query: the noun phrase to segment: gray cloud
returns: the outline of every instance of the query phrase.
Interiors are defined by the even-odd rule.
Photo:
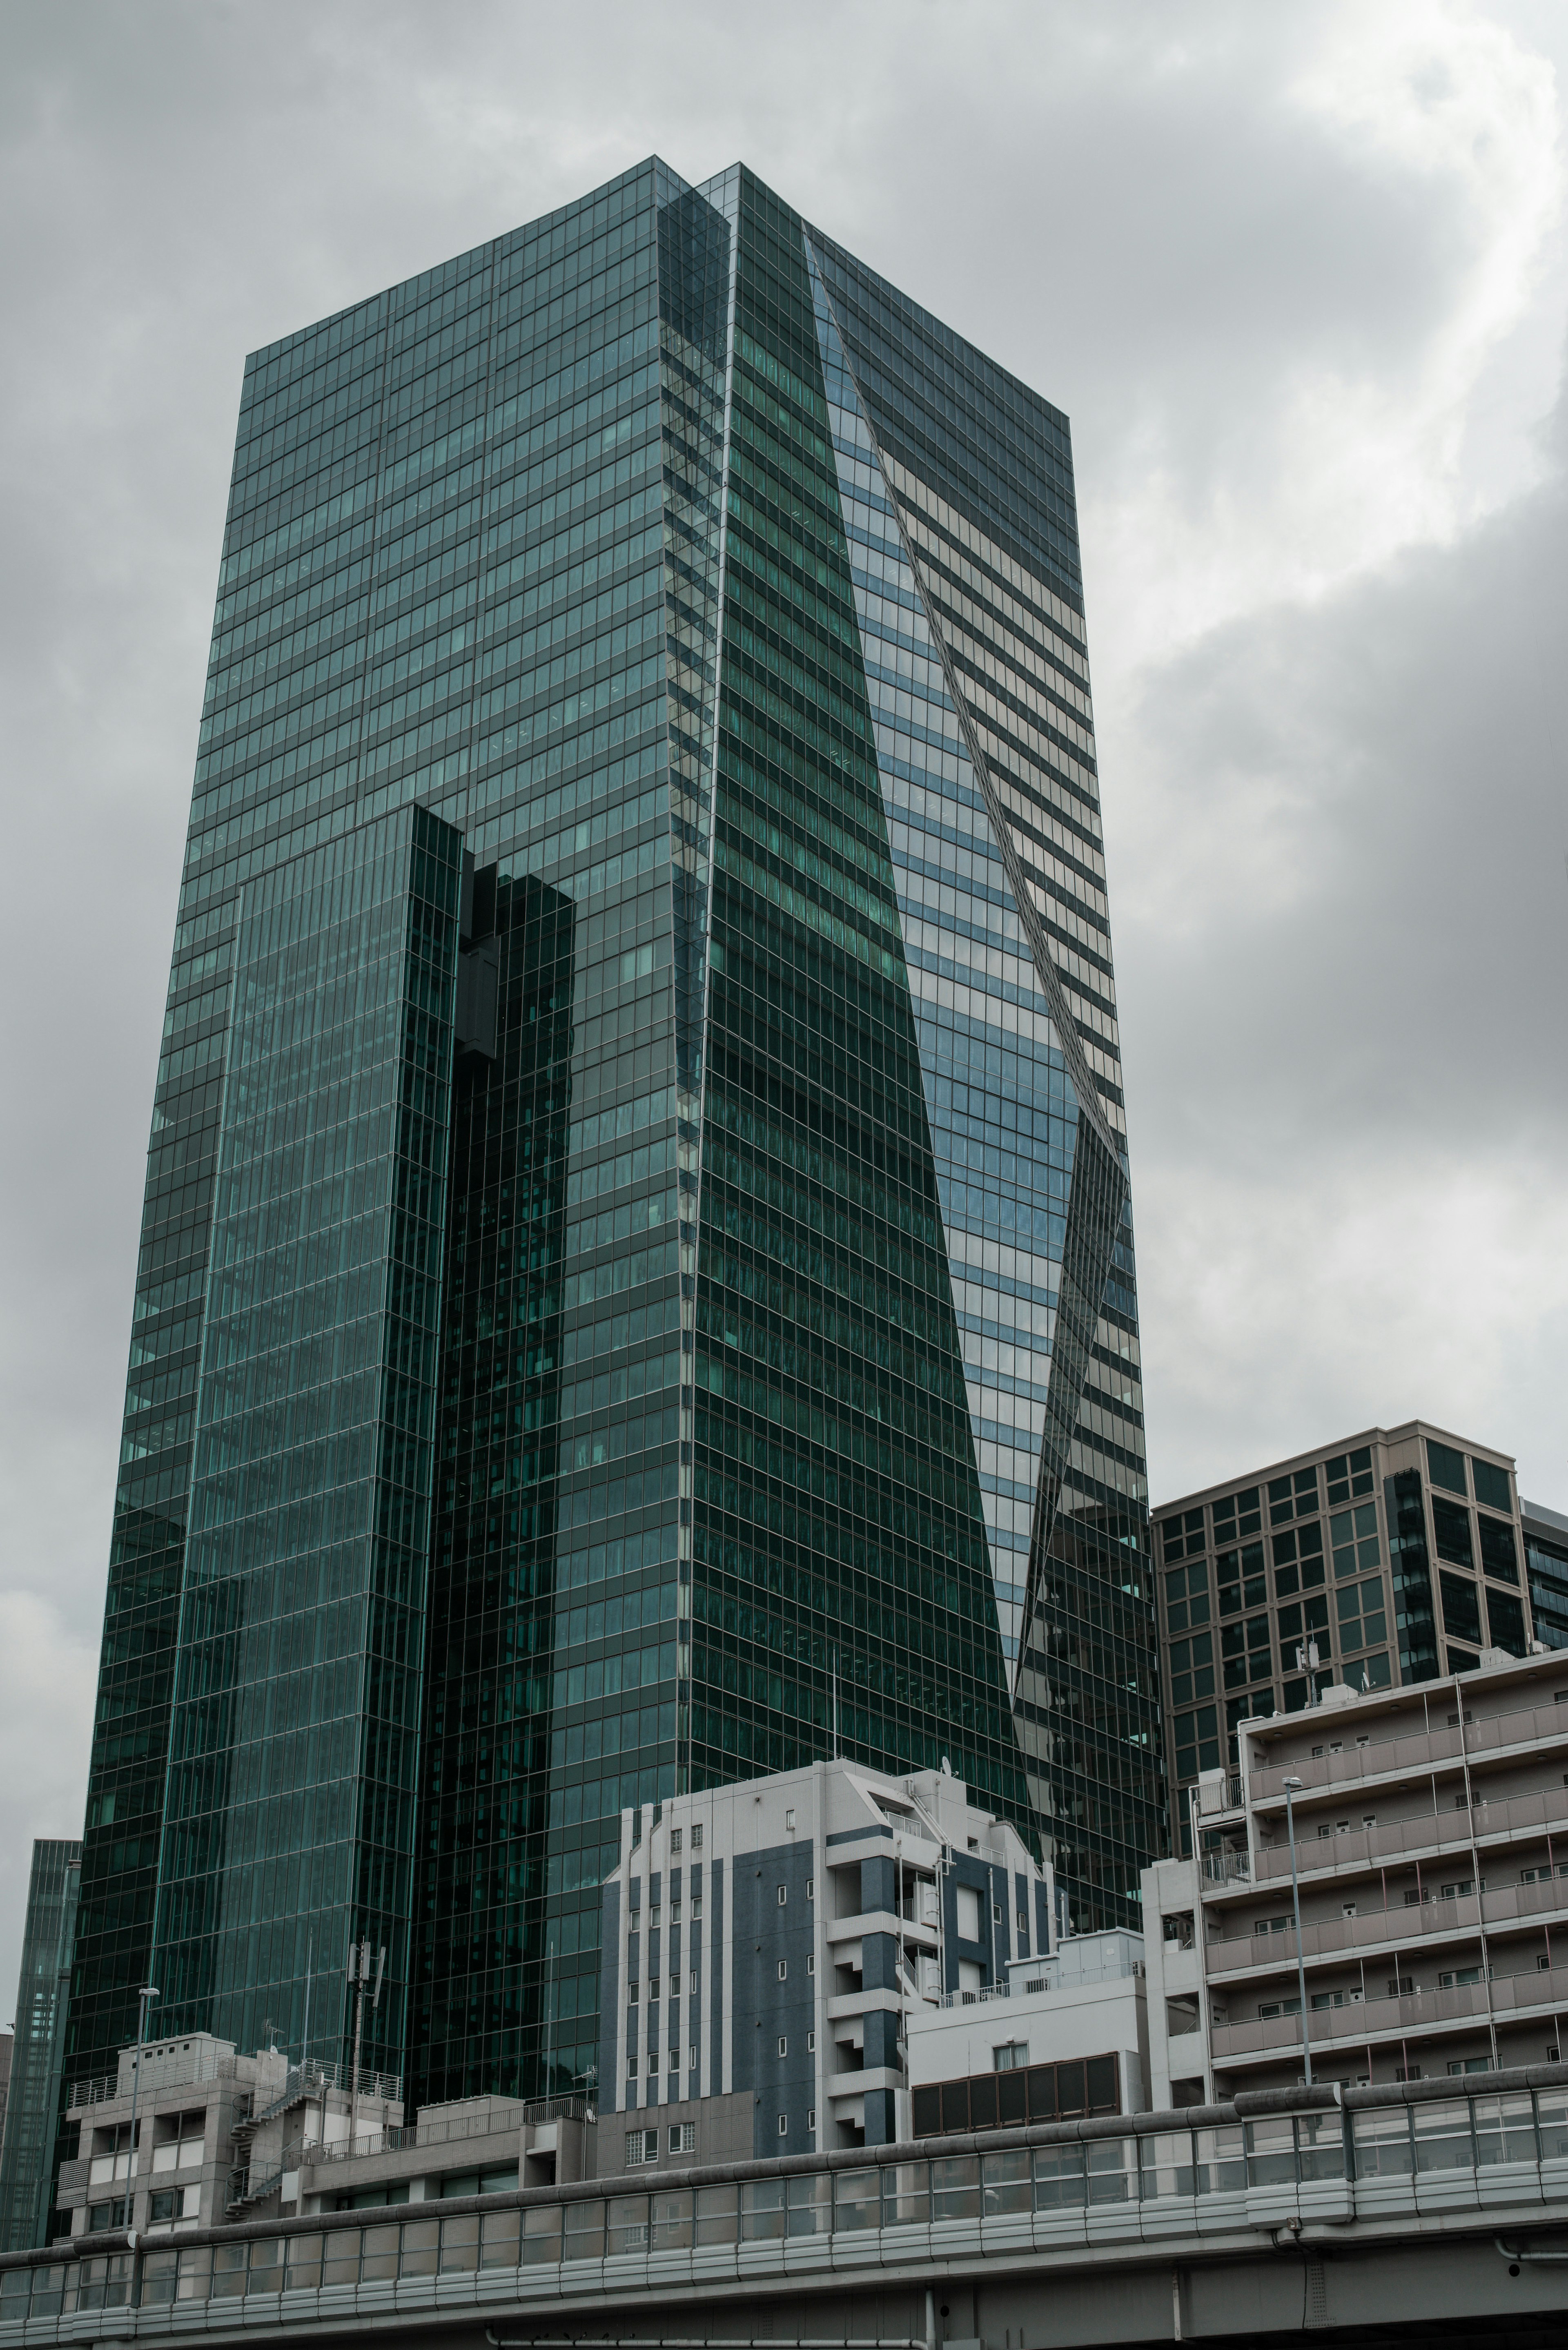
[[[1563,291],[1552,12],[1076,5],[680,6],[144,5],[23,4],[0,17],[0,198],[7,223],[0,369],[0,714],[5,777],[0,934],[5,973],[0,1462],[7,1548],[0,1585],[0,2001],[13,1980],[30,1836],[79,1826],[146,1127],[241,365],[244,350],[568,198],[657,148],[691,178],[743,155],[794,203],[1073,413],[1097,671],[1148,1345],[1151,1460],[1163,1492],[1368,1418],[1422,1409],[1520,1449],[1542,1498],[1568,1502],[1552,1411],[1562,1347],[1563,792],[1561,437],[1529,438],[1552,400]]]

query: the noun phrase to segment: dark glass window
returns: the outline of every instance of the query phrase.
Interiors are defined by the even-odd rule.
[[[1415,1470],[1401,1471],[1386,1481],[1385,1502],[1394,1581],[1395,1615],[1398,1638],[1401,1682],[1411,1683],[1435,1677],[1438,1662],[1434,1604],[1420,1475]]]
[[[1335,1579],[1380,1565],[1376,1504],[1366,1503],[1335,1515],[1329,1521]]]
[[[1487,1508],[1511,1513],[1512,1501],[1508,1472],[1501,1467],[1470,1455],[1470,1465],[1476,1501]]]
[[[1551,1649],[1568,1649],[1568,1547],[1557,1546],[1532,1534],[1526,1540],[1527,1569],[1534,1636]]]
[[[1517,1657],[1521,1657],[1527,1652],[1522,1604],[1518,1596],[1490,1588],[1485,1594],[1491,1647],[1501,1648]]]
[[[1519,1581],[1519,1565],[1512,1523],[1495,1519],[1480,1512],[1478,1516],[1481,1564],[1488,1575],[1513,1584]]]
[[[1460,1451],[1429,1438],[1427,1443],[1428,1474],[1431,1483],[1451,1492],[1468,1497],[1464,1456]]]
[[[1370,1448],[1364,1447],[1329,1460],[1324,1464],[1328,1503],[1331,1507],[1372,1492],[1374,1483]]]
[[[1439,1580],[1444,1627],[1449,1638],[1466,1640],[1480,1648],[1481,1638],[1479,1587],[1473,1581],[1440,1569]]]
[[[1438,1558],[1469,1567],[1474,1565],[1470,1514],[1469,1511],[1435,1494],[1432,1503],[1435,1545]]]
[[[1204,1551],[1204,1515],[1201,1507],[1160,1522],[1164,1558],[1168,1561]]]
[[[1385,1587],[1379,1576],[1361,1584],[1336,1586],[1335,1600],[1340,1649],[1344,1655],[1386,1640],[1386,1610]]]
[[[1261,1524],[1260,1492],[1259,1488],[1250,1488],[1216,1503],[1213,1506],[1214,1539],[1217,1545],[1233,1542],[1239,1537],[1259,1531]]]
[[[1220,1747],[1216,1710],[1209,1705],[1178,1718],[1175,1725],[1178,1777],[1182,1780],[1192,1778],[1200,1770],[1220,1767]]]

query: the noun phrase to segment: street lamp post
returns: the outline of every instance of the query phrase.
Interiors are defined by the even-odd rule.
[[[1308,2014],[1304,1971],[1296,1845],[1293,1824],[1293,1794],[1302,1790],[1303,1783],[1299,1777],[1286,1776],[1282,1783],[1287,1806],[1287,1828],[1291,1858],[1293,1920],[1296,1946],[1298,1981],[1305,2082],[1308,2086],[1314,2085],[1308,2026]]]
[[[138,1991],[139,2008],[136,2059],[134,2064],[128,2160],[126,2210],[126,2226],[134,2229],[136,2214],[136,2174],[138,2168],[137,2125],[140,2072],[146,2039],[150,2006],[161,1997],[158,1987],[144,1984]]]

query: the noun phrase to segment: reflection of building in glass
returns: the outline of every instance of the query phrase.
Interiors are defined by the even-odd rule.
[[[44,2243],[50,2207],[50,2165],[59,2092],[66,2003],[79,1886],[81,1846],[77,1840],[39,1840],[34,1844],[3,2136],[0,2139],[0,2251],[21,2251]]]
[[[407,2078],[410,2103],[569,2087],[597,2064],[600,1880],[618,1857],[620,1811],[830,1751],[909,1773],[950,1762],[986,1807],[1042,1843],[1080,1924],[1127,1924],[1161,1817],[1125,1136],[1067,421],[814,231],[741,170],[696,191],[653,161],[590,196],[254,354],[247,366],[154,1118],[88,1822],[68,2064],[73,2078],[109,2074],[150,1977],[162,1993],[155,2029],[348,2059],[348,1934],[388,1953],[361,2063]]]
[[[1511,1460],[1417,1421],[1340,1440],[1158,1507],[1155,1534],[1161,1583],[1167,1751],[1175,1782],[1185,1791],[1203,1770],[1237,1766],[1236,1726],[1247,1719],[1300,1710],[1337,1679],[1370,1690],[1472,1669],[1486,1648],[1522,1657],[1538,1635],[1532,1617],[1537,1574],[1521,1575],[1527,1544]],[[1186,1793],[1173,1806],[1180,1850],[1192,1848]]]

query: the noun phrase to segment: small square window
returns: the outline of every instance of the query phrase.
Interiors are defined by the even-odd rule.
[[[816,2127],[816,2112],[815,2108],[808,2109],[807,2125],[808,2131],[815,2132]]]
[[[815,1954],[808,1953],[806,1960],[806,1970],[808,1976],[815,1974]],[[1565,1775],[1565,1783],[1568,1783],[1568,1775]]]
[[[815,2053],[816,2041],[815,2030],[810,2030],[807,2035],[807,2047],[808,2053]]]
[[[682,1847],[682,1831],[679,1829],[673,1829],[670,1834],[670,1848],[672,1855],[680,1852]]]
[[[703,1842],[703,1826],[700,1822],[692,1825],[691,1833],[691,1846],[694,1850],[701,1848]]]
[[[788,1963],[786,1960],[780,1960],[777,1963],[778,1979],[782,1981],[787,1979]]]
[[[815,1899],[815,1878],[807,1878],[805,1887],[805,1898],[810,1901]]]
[[[787,2057],[788,2048],[788,2043],[787,2036],[780,2035],[777,2043],[777,2053],[780,2058]]]
[[[786,1831],[794,1831],[796,1822],[796,1813],[794,1807],[786,1808],[784,1822]]]
[[[788,2118],[786,2114],[779,2114],[778,2118],[778,2136],[783,2137],[787,2136],[788,2130]]]
[[[782,1884],[777,1887],[777,1904],[782,1907],[786,1905],[787,1899],[787,1887]]]

